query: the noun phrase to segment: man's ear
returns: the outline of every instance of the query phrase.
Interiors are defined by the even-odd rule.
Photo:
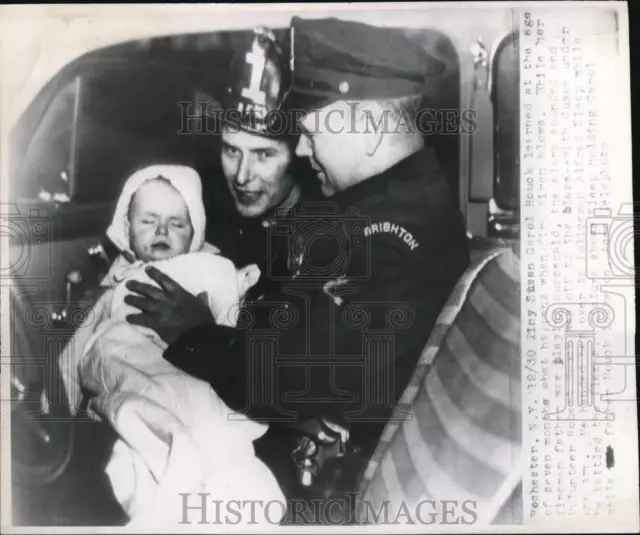
[[[261,274],[260,270],[256,264],[251,264],[237,270],[238,276],[238,282],[240,293],[241,295],[245,295],[247,291],[257,283],[259,279]]]

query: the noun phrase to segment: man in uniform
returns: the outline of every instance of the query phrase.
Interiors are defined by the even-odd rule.
[[[301,119],[303,133],[296,153],[310,159],[328,202],[291,221],[290,257],[298,267],[286,282],[270,285],[262,300],[246,304],[244,318],[236,329],[214,326],[209,310],[163,274],[151,269],[149,273],[161,286],[162,290],[131,283],[128,302],[142,310],[129,321],[150,327],[170,344],[164,357],[191,374],[208,381],[231,408],[268,421],[290,423],[322,420],[332,429],[347,430],[350,444],[360,451],[358,469],[373,452],[383,428],[408,381],[435,322],[455,283],[469,264],[464,221],[435,156],[416,127],[425,98],[435,97],[443,65],[399,31],[333,19],[303,20],[296,18],[292,21],[294,70],[287,106]],[[354,490],[355,474],[332,482],[341,492]],[[315,252],[313,262],[307,256],[312,241]]]
[[[264,28],[257,28],[249,45],[237,51],[232,62],[227,90],[222,100],[224,112],[220,135],[220,163],[228,195],[221,200],[219,194],[206,199],[207,227],[207,241],[215,245],[238,265],[256,263],[264,274],[286,273],[287,269],[285,254],[267,243],[271,218],[276,215],[293,214],[302,199],[313,198],[319,195],[317,185],[308,179],[309,169],[294,153],[299,136],[282,128],[273,128],[270,112],[278,109],[290,83],[290,70],[289,63],[272,32]],[[251,87],[254,79],[262,80],[258,87]]]

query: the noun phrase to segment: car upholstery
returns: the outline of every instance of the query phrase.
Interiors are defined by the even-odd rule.
[[[411,379],[385,429],[360,485],[362,500],[378,512],[388,504],[418,507],[421,501],[431,500],[439,504],[446,500],[471,499],[477,517],[475,523],[518,523],[520,508],[516,506],[520,482],[521,419],[519,259],[510,248],[492,249],[480,253],[457,285],[440,316]],[[364,508],[359,512],[362,522],[371,522],[370,510]],[[422,516],[428,518],[429,510],[423,506]]]

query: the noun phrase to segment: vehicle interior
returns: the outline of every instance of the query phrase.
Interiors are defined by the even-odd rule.
[[[115,436],[106,424],[91,420],[70,420],[60,377],[58,356],[76,327],[89,312],[93,293],[115,252],[104,235],[124,180],[136,169],[151,163],[181,163],[195,167],[202,175],[207,197],[215,204],[210,210],[223,222],[232,209],[218,168],[218,136],[205,133],[216,128],[199,103],[218,101],[234,49],[250,37],[250,30],[173,35],[125,42],[85,54],[59,71],[38,93],[10,133],[10,189],[15,231],[10,237],[12,266],[21,275],[8,287],[11,301],[12,409],[11,416],[13,525],[123,525],[127,519],[110,490],[104,467]],[[447,385],[432,378],[453,354],[465,353],[454,332],[467,332],[477,360],[486,359],[480,379],[503,389],[506,376],[518,389],[510,388],[511,402],[519,396],[519,335],[500,332],[519,325],[519,274],[517,266],[519,227],[519,62],[517,37],[497,23],[482,30],[456,25],[406,29],[408,35],[447,63],[437,107],[446,110],[474,110],[477,126],[474,133],[436,134],[426,141],[432,143],[458,197],[466,219],[473,266],[452,299],[458,314],[442,323],[456,328],[442,331],[428,343],[430,359],[422,360],[411,382],[422,386],[413,400],[402,399],[408,412],[416,405],[438,407],[433,398],[438,387],[467,393],[456,398],[459,406],[487,407],[480,420],[490,414],[496,428],[487,432],[503,436],[501,454],[510,446],[513,459],[520,440],[519,409],[505,410],[503,419],[496,418],[495,395],[479,399],[454,372]],[[381,468],[398,457],[391,454],[405,431],[397,426],[379,445],[362,485],[363,492],[372,492],[380,499],[403,494],[381,476]],[[494,483],[510,500],[495,501],[492,521],[514,523],[518,518],[519,479],[508,469]],[[429,472],[446,474],[455,458],[430,455]],[[95,278],[80,275],[80,268],[88,262],[95,266]],[[498,379],[487,378],[485,370],[505,368]],[[486,317],[502,317],[506,320],[486,323]],[[185,108],[193,123],[184,125]],[[480,489],[477,493],[494,495],[494,490]],[[24,236],[34,237],[26,247]],[[301,165],[300,175],[311,172]],[[284,38],[285,27],[275,33]]]

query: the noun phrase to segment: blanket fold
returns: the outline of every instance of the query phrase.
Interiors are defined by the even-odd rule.
[[[253,441],[266,431],[266,427],[230,410],[207,384],[184,373],[163,359],[161,348],[142,332],[125,322],[107,319],[89,343],[79,367],[79,374],[83,388],[91,395],[91,409],[110,422],[119,436],[106,469],[115,495],[134,525],[142,526],[179,524],[189,520],[184,503],[195,500],[199,493],[206,493],[208,500],[220,500],[224,503],[233,500],[284,500],[278,484],[268,468],[255,457]],[[240,521],[253,522],[266,520],[248,515]]]

